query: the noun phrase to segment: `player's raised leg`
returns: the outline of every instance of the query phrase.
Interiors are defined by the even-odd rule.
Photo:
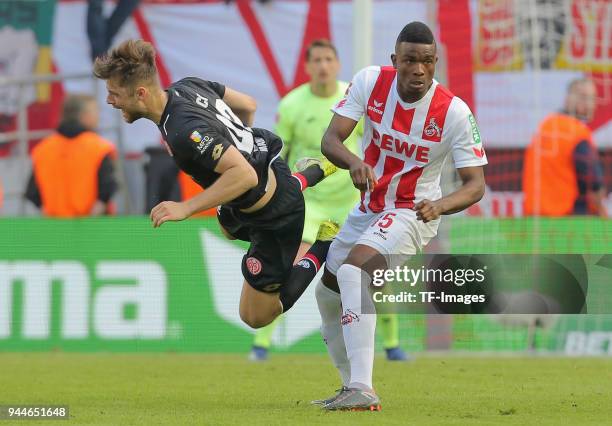
[[[269,324],[282,313],[282,306],[279,301],[278,293],[267,293],[257,290],[245,280],[243,284],[242,291],[240,299],[239,312],[242,321],[253,328],[260,328]]]
[[[306,253],[293,267],[288,279],[282,288],[280,294],[280,300],[283,306],[283,312],[288,311],[300,297],[321,268],[327,256],[332,241],[338,232],[339,228],[338,224],[332,221],[323,221],[319,228],[316,240]]]
[[[304,256],[293,265],[294,258],[301,241],[301,232],[289,232],[289,229],[281,229],[273,233],[252,230],[250,234],[251,238],[251,246],[248,253],[244,256],[242,266],[244,276],[246,280],[243,286],[240,304],[240,314],[243,321],[253,328],[263,327],[271,323],[280,313],[288,311],[300,297],[316,275],[324,262],[332,240],[338,231],[338,225],[329,221],[325,221],[320,226],[317,239]]]
[[[258,329],[254,336],[253,344],[248,359],[254,361],[265,361],[268,357],[268,351],[271,345],[272,336],[276,328],[280,322],[280,318],[278,318],[267,326]],[[303,241],[302,240],[295,261],[296,263],[300,261],[313,244]]]
[[[309,158],[302,158],[296,162],[296,166],[297,171],[292,176],[297,179],[300,184],[300,187],[302,191],[309,187],[315,186],[324,179],[337,171],[337,167],[327,159]]]

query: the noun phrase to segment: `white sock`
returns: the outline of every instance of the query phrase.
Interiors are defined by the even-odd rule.
[[[332,360],[334,365],[338,370],[340,374],[343,386],[348,386],[350,382],[350,365],[348,359],[340,321],[342,313],[341,299],[339,294],[325,286],[320,280],[315,287],[315,294],[322,321],[321,329],[321,333],[327,347],[328,352]]]
[[[372,376],[374,357],[374,346],[376,319],[373,303],[368,296],[363,298],[364,306],[362,306],[362,288],[367,291],[371,278],[361,269],[353,265],[343,264],[337,271],[338,284],[341,292],[341,296],[343,313],[341,322],[345,344],[350,365],[351,377],[349,387],[372,388]]]

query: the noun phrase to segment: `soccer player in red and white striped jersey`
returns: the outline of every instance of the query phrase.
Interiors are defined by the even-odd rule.
[[[339,395],[327,402],[326,409],[378,409],[380,402],[372,387],[375,316],[363,312],[374,312],[373,306],[362,306],[362,286],[368,286],[374,269],[392,268],[391,255],[409,256],[417,253],[435,236],[441,215],[458,212],[477,202],[483,195],[485,186],[483,168],[487,162],[478,128],[468,106],[433,78],[437,61],[436,42],[430,29],[423,23],[411,22],[400,32],[391,58],[393,66],[374,66],[365,68],[356,74],[343,99],[332,109],[335,113],[322,141],[322,150],[326,157],[339,167],[349,170],[355,186],[362,191],[361,201],[351,213],[330,248],[324,277],[317,287],[317,299],[322,319],[322,332],[335,365],[341,370],[341,376],[350,378]],[[440,187],[441,169],[448,154],[452,155],[463,186],[443,198]],[[353,154],[342,144],[364,115],[363,159]]]

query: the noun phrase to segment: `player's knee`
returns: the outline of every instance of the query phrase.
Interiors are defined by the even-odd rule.
[[[323,277],[322,275],[321,281],[326,287],[337,293],[341,293],[339,289],[336,275],[332,274],[326,267],[324,270]]]
[[[339,282],[345,282],[347,281],[352,282],[355,275],[361,276],[362,270],[359,266],[347,263],[344,263],[339,267],[336,275]]]
[[[242,310],[241,308],[240,313],[241,320],[246,324],[252,328],[256,329],[264,327],[269,324],[275,319],[269,315],[264,315],[257,313],[255,313],[249,310]]]
[[[329,308],[333,307],[339,303],[335,297],[329,297],[335,293],[339,293],[339,291],[335,292],[329,288],[320,281],[319,281],[315,288],[315,297],[319,308]]]
[[[255,316],[253,317],[248,317],[245,321],[245,323],[251,327],[251,328],[256,329],[262,328],[272,323],[274,318],[266,318]]]
[[[362,250],[352,250],[348,257],[338,270],[337,277],[340,278],[340,268],[346,265],[353,266],[364,271],[370,275],[377,269],[385,269],[387,266],[387,262],[386,258],[375,250],[367,247]]]

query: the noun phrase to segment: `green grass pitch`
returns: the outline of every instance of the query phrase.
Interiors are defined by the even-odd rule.
[[[267,363],[250,363],[243,355],[123,354],[70,354],[62,353],[24,354],[0,353],[0,404],[69,404],[71,417],[69,421],[27,421],[14,424],[69,425],[401,425],[534,425],[586,424],[599,425],[612,423],[612,360],[599,358],[487,357],[423,356],[410,363],[393,363],[378,357],[375,366],[375,384],[383,404],[382,412],[348,412],[328,413],[308,404],[312,399],[329,396],[338,386],[337,376],[326,356],[274,354]],[[12,423],[0,420],[0,426]]]

